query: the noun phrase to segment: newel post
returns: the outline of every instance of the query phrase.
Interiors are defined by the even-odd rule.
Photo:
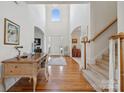
[[[83,57],[84,61],[84,69],[88,68],[87,67],[86,65],[87,65],[86,61],[86,57],[87,53],[86,55],[87,46],[86,46],[89,41],[88,42],[88,37],[87,36],[83,38],[83,41],[81,41],[84,45],[84,59]]]

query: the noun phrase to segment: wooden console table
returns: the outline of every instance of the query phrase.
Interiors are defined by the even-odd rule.
[[[34,92],[36,87],[37,81],[37,75],[39,70],[41,66],[41,62],[45,61],[47,56],[46,54],[40,53],[42,54],[37,54],[31,55],[31,54],[27,56],[29,57],[25,58],[19,58],[19,59],[15,57],[15,58],[10,59],[3,61],[2,60],[3,65],[2,84],[3,82],[4,91],[6,91],[5,80],[5,78],[12,77],[26,77],[33,78],[33,90]]]

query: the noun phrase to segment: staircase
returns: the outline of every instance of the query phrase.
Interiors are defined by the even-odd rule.
[[[119,80],[120,80],[118,76],[119,74],[119,67],[117,57],[118,56],[120,55],[117,55],[117,49],[119,49],[118,46],[117,40],[118,38],[113,37],[115,33],[117,32],[109,34],[108,33],[108,37],[106,38],[110,38],[112,36],[114,42],[113,45],[111,44],[112,42],[108,44],[112,46],[114,50],[109,49],[107,52],[103,53],[101,58],[97,58],[95,64],[87,64],[86,61],[87,43],[89,43],[94,42],[95,44],[95,40],[99,38],[98,37],[102,35],[102,33],[104,33],[109,30],[106,29],[110,28],[115,22],[116,24],[117,20],[116,18],[115,20],[111,22],[111,23],[98,33],[91,39],[89,41],[88,36],[84,37],[82,42],[84,45],[84,67],[88,66],[87,67],[87,69],[83,70],[83,74],[84,76],[92,86],[97,91],[101,92],[106,91],[106,92],[110,90],[109,89],[110,80],[114,82],[110,83],[113,85],[110,87],[112,90],[113,91],[117,91],[120,89],[118,88]],[[115,51],[115,55],[116,56],[111,59],[114,59],[115,58],[115,63],[113,62],[114,60],[111,60],[110,58],[112,65],[109,66],[109,51],[111,50],[111,55],[113,55],[114,53]],[[120,35],[115,35],[117,37],[122,38],[118,36]],[[110,72],[110,75],[109,72],[110,71],[113,71],[112,73]],[[109,81],[109,77],[111,78]],[[93,46],[88,45],[91,47]],[[115,31],[115,30],[116,29],[112,30]],[[102,52],[102,47],[101,50]],[[120,59],[119,56],[118,58]],[[112,52],[113,50],[114,52]],[[115,68],[114,66],[115,65]]]
[[[94,88],[96,91],[108,91],[109,80],[108,82],[109,78],[109,53],[107,52],[102,54],[102,58],[96,59],[96,63],[94,64],[88,64],[87,66],[87,70],[83,70],[83,73],[85,77],[88,81]]]
[[[108,90],[109,86],[109,53],[108,51],[102,54],[102,58],[98,58],[96,59],[96,63],[94,64],[87,64],[87,69],[85,70],[83,70],[83,74],[84,76],[88,81],[94,88],[96,91],[102,92],[106,91],[106,92],[110,90]],[[115,76],[115,91],[117,91],[117,79],[118,75],[116,78],[116,73]],[[115,65],[117,65],[117,46],[115,51],[116,59],[115,57],[116,61]]]

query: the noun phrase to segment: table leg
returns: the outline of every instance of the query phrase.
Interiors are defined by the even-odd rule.
[[[30,82],[28,83],[31,83],[32,78],[30,76],[28,81]]]
[[[35,92],[36,88],[37,81],[37,77],[33,77],[33,92]]]

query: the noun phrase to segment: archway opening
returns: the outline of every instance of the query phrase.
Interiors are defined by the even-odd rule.
[[[44,33],[39,27],[35,26],[34,29],[34,52],[40,52],[40,53],[44,52]]]
[[[80,65],[81,59],[81,26],[77,26],[79,27],[76,27],[73,31],[71,35],[71,42],[72,40],[71,45],[71,55],[74,60],[76,60],[76,63],[77,61]]]

